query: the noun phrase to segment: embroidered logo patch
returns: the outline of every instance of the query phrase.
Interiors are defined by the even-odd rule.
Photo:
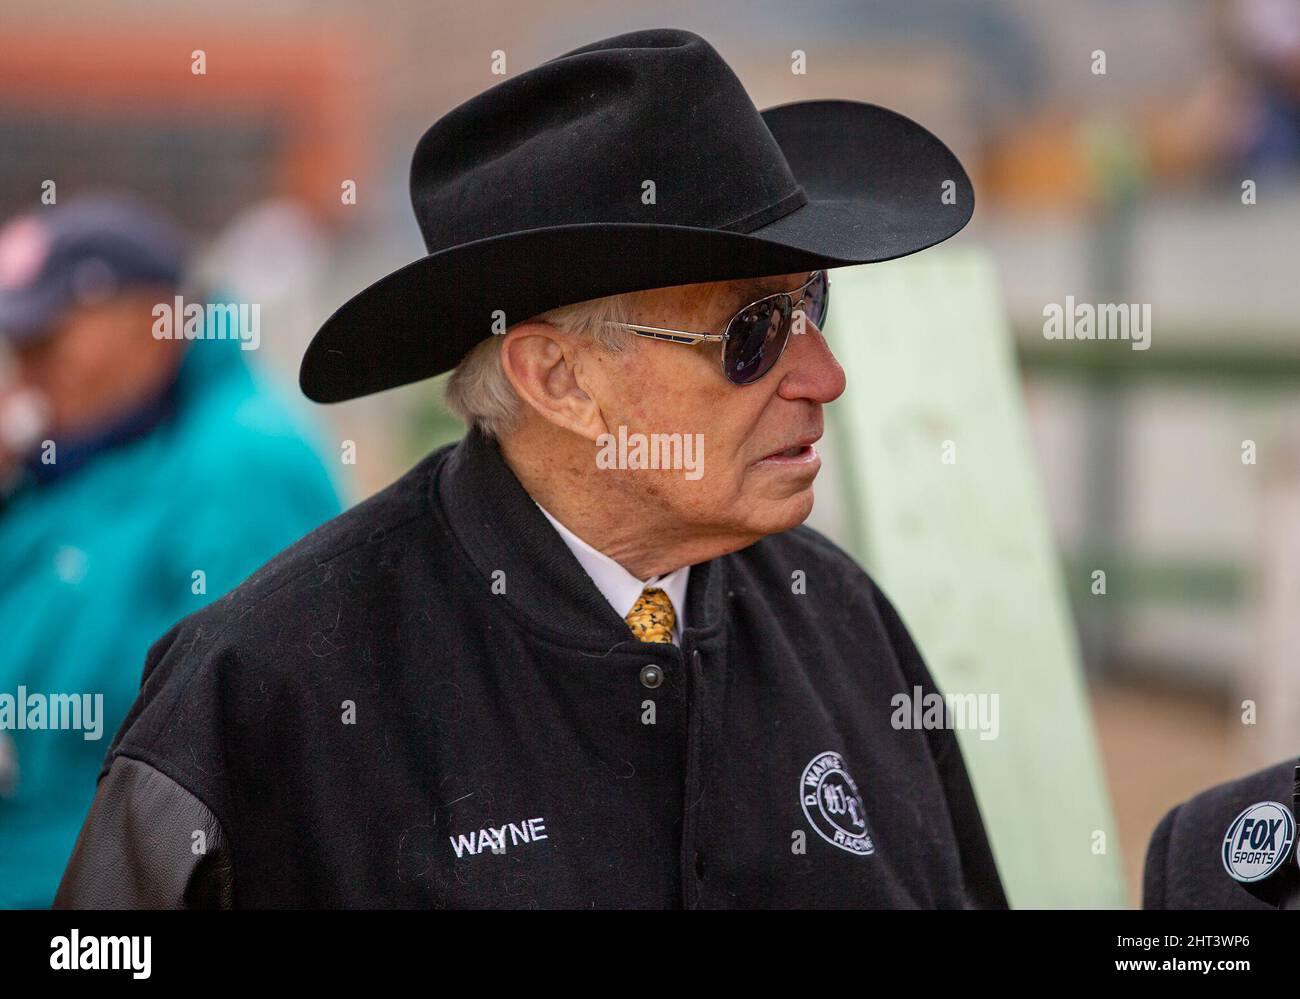
[[[815,757],[804,770],[799,787],[800,798],[805,817],[814,830],[826,841],[851,853],[867,856],[875,851],[868,831],[865,806],[855,783],[845,767],[841,756],[835,752],[824,752]]]

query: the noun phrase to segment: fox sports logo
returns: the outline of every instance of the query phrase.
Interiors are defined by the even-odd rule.
[[[1222,859],[1228,874],[1239,882],[1250,883],[1261,881],[1275,872],[1288,859],[1295,834],[1295,822],[1289,809],[1282,804],[1271,800],[1254,804],[1240,813],[1229,826],[1222,845]]]

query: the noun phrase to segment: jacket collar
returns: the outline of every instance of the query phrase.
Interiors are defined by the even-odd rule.
[[[616,613],[506,463],[493,439],[474,429],[453,449],[435,473],[434,497],[464,558],[473,564],[489,588],[495,580],[504,584],[504,592],[496,595],[529,623],[531,628],[560,643],[609,651],[641,649],[643,644],[632,637],[624,620]],[[724,565],[718,558],[692,567],[687,598],[688,624],[682,644],[712,636],[721,626]]]
[[[684,565],[668,573],[643,580],[638,579],[617,561],[589,544],[575,534],[538,504],[543,514],[612,607],[626,619],[627,614],[633,609],[647,587],[658,587],[666,593],[677,614],[673,632],[679,636],[689,614],[686,598],[691,566]]]

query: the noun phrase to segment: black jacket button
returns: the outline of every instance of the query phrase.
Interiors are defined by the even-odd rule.
[[[657,688],[663,683],[663,672],[660,666],[652,664],[647,664],[640,670],[640,681],[646,687],[652,689]]]

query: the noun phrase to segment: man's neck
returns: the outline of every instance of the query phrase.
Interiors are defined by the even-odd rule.
[[[595,464],[593,446],[575,436],[553,428],[536,431],[522,429],[499,442],[502,456],[531,497],[585,542],[616,561],[637,579],[647,580],[736,550],[741,545],[721,543],[716,537],[699,536],[683,529],[668,510],[640,500],[630,500],[626,490],[619,490],[615,471],[599,472]]]

